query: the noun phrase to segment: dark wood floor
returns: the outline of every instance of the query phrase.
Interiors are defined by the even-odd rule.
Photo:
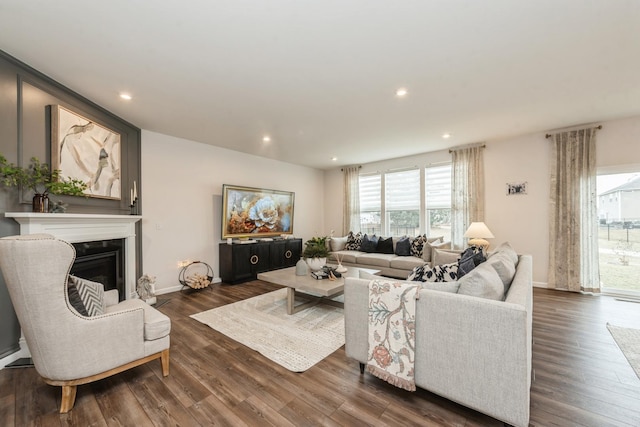
[[[292,373],[223,335],[192,319],[188,315],[276,289],[274,285],[256,281],[236,286],[214,285],[213,289],[189,294],[179,292],[161,296],[171,301],[159,309],[172,318],[171,375],[163,379],[158,361],[95,383],[78,387],[76,406],[68,415],[59,415],[60,389],[44,384],[33,368],[0,370],[0,426],[198,426],[202,425],[351,426],[366,425],[385,426],[414,425],[437,426],[501,426],[500,422],[423,390],[412,393],[397,389],[369,375],[360,376],[357,362],[346,358],[343,348],[304,373]],[[640,426],[640,382],[606,329],[607,322],[619,325],[640,327],[640,304],[615,300],[610,297],[596,297],[539,289],[534,289],[534,334],[533,357],[534,379],[531,391],[531,426]]]

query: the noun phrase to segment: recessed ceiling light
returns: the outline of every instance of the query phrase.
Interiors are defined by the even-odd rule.
[[[451,136],[452,135],[448,133],[444,133],[442,136],[443,139],[449,139]]]
[[[271,141],[271,140],[270,136],[266,135],[262,138],[262,141],[266,143]]]
[[[125,93],[122,93],[118,96],[121,96],[119,97],[125,100],[131,100],[132,98],[133,97],[129,94]]]
[[[332,161],[336,161],[339,159],[335,156],[331,158]]]
[[[399,88],[396,92],[396,96],[399,97],[405,97],[408,93],[407,89],[405,88]]]

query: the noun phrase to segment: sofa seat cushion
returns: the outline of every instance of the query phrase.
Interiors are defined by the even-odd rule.
[[[366,253],[363,253],[357,257],[357,264],[385,267],[390,267],[390,263],[392,259],[396,257],[396,255],[392,254]]]
[[[146,341],[150,341],[162,338],[169,335],[171,327],[170,318],[146,303],[139,299],[129,299],[112,306],[107,307],[105,314],[126,310],[130,310],[140,308],[144,309],[144,338]]]
[[[421,258],[410,256],[397,256],[392,258],[390,262],[390,267],[395,269],[406,270],[411,270],[416,267],[422,266],[426,262]]]
[[[500,301],[504,300],[505,295],[503,283],[495,269],[490,264],[485,262],[474,269],[459,280],[459,285],[458,293],[466,295],[489,299]]]
[[[341,262],[355,264],[357,261],[357,257],[365,253],[364,252],[351,250],[343,250],[337,251],[331,253],[330,257],[337,261],[340,257]]]

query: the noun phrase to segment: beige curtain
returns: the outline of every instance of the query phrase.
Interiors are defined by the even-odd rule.
[[[347,234],[350,230],[356,232],[360,230],[360,212],[359,189],[359,166],[343,167],[343,180],[344,184],[343,191],[344,196],[343,207],[343,236]]]
[[[483,157],[484,145],[469,147],[452,150],[452,199],[451,238],[453,247],[460,249],[464,247],[464,233],[472,222],[484,222],[484,166]]]
[[[596,127],[559,133],[552,136],[550,214],[550,248],[548,282],[551,287],[578,292],[600,292],[598,249],[597,199],[596,188],[595,143]]]

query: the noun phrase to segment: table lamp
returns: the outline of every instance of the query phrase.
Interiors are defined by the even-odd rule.
[[[472,222],[466,232],[464,233],[463,237],[470,238],[468,242],[469,246],[477,246],[481,247],[485,250],[487,250],[490,244],[486,239],[495,237],[485,224],[484,222]]]

